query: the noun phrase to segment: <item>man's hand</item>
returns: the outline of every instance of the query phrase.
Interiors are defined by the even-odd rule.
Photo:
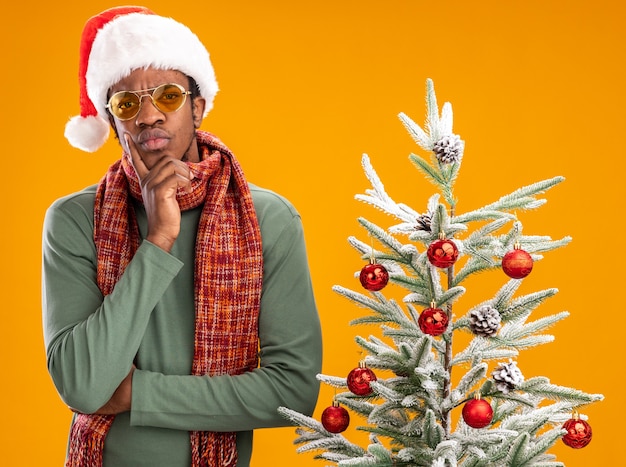
[[[131,161],[140,183],[142,191],[142,196],[148,220],[148,229],[146,239],[169,253],[180,231],[181,212],[176,197],[177,188],[182,187],[190,190],[193,175],[186,164],[180,160],[169,156],[165,156],[158,160],[153,167],[148,168],[142,159],[133,141],[128,135],[123,135],[131,157]]]
[[[94,413],[104,415],[114,415],[131,410],[132,392],[132,377],[136,367],[133,365],[129,373],[120,384],[108,402]]]

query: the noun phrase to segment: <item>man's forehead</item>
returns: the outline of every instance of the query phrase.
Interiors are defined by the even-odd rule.
[[[188,76],[178,70],[172,69],[164,69],[150,67],[132,70],[134,71],[119,80],[109,88],[109,93],[113,91],[137,89],[150,89],[166,83],[175,83],[187,86],[189,80]]]

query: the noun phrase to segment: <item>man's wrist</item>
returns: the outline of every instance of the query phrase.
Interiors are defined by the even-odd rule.
[[[170,239],[166,237],[158,235],[151,235],[149,233],[147,237],[146,235],[146,240],[165,251],[165,252],[170,253],[174,243],[176,239]]]

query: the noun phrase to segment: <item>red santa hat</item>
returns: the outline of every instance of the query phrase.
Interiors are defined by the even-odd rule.
[[[188,28],[173,19],[156,15],[146,7],[126,6],[109,9],[89,19],[85,25],[81,39],[79,63],[80,115],[71,118],[65,126],[65,136],[72,146],[88,152],[94,152],[106,142],[109,134],[109,121],[106,109],[108,89],[137,69],[150,67],[167,70],[177,70],[191,77],[195,80],[206,103],[204,117],[211,110],[218,87],[208,52],[196,35]]]

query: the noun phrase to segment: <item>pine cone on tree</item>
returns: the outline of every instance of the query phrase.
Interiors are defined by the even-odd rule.
[[[431,231],[431,221],[432,215],[431,211],[421,215],[417,218],[416,225],[416,230],[421,230],[429,232]]]
[[[500,364],[492,373],[492,376],[496,383],[496,387],[505,394],[507,394],[511,391],[516,389],[524,381],[524,377],[519,369],[516,362],[509,360],[509,362]]]
[[[470,314],[470,328],[473,333],[480,336],[487,337],[494,335],[500,327],[501,319],[500,315],[497,309],[489,305],[484,305],[477,309],[473,310]]]
[[[434,144],[433,150],[439,162],[445,164],[449,164],[459,162],[462,156],[464,144],[458,135],[452,134],[444,136]]]

